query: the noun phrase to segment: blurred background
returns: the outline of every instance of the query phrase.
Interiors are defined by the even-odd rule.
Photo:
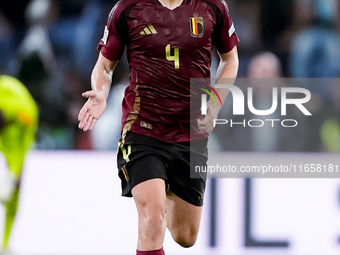
[[[27,160],[24,174],[20,209],[12,243],[14,250],[21,254],[133,254],[137,236],[137,221],[133,201],[121,198],[116,170],[115,153],[121,126],[121,102],[124,90],[128,83],[128,63],[124,55],[114,71],[113,84],[106,111],[91,132],[83,132],[77,128],[77,115],[84,102],[81,93],[90,89],[90,75],[98,55],[96,48],[103,34],[106,19],[116,0],[0,0],[0,73],[11,75],[22,81],[31,93],[39,107],[40,121],[36,144]],[[227,0],[240,43],[238,47],[240,62],[239,77],[255,79],[262,78],[311,78],[300,85],[312,92],[312,100],[307,107],[314,117],[295,116],[291,117],[299,120],[299,127],[289,130],[277,129],[254,131],[248,128],[231,129],[218,127],[211,136],[212,150],[225,151],[225,156],[242,155],[246,161],[248,153],[270,152],[293,153],[314,153],[316,159],[326,153],[338,153],[340,148],[340,3],[336,0]],[[209,179],[208,184],[206,203],[200,236],[195,248],[183,251],[174,244],[168,232],[165,247],[172,254],[205,254],[209,253],[238,255],[245,254],[291,254],[296,255],[339,254],[340,248],[340,192],[338,179],[277,179],[273,180],[263,179],[253,181],[249,179]],[[271,98],[272,85],[264,86],[254,84],[255,98]],[[230,107],[223,107],[219,118],[230,119]],[[212,67],[212,77],[218,66],[218,57],[215,51]],[[268,104],[263,100],[257,106],[268,110]],[[5,169],[4,157],[0,157],[0,168]],[[335,157],[333,164],[340,163]]]
[[[120,135],[120,105],[124,89],[128,83],[128,67],[126,56],[123,56],[114,73],[113,84],[107,110],[92,132],[85,133],[77,129],[77,115],[84,101],[80,94],[90,88],[90,75],[98,55],[96,47],[102,36],[108,13],[116,1],[109,0],[4,0],[0,4],[0,69],[2,73],[15,76],[26,85],[39,106],[40,120],[36,149],[91,149],[116,150],[116,142]],[[340,8],[337,0],[227,0],[240,42],[238,46],[240,61],[239,77],[254,78],[337,78],[340,73]],[[324,124],[336,134],[339,128],[338,117],[340,92],[336,80],[329,79],[322,83],[304,86],[313,93],[313,103],[309,106],[315,118],[307,120],[310,129],[299,145],[274,148],[256,148],[247,144],[233,149],[224,144],[220,146],[223,150],[318,151],[339,151],[340,145],[331,144],[322,130]],[[217,68],[218,58],[215,52],[212,67],[212,78]],[[261,93],[266,90],[271,91],[271,85],[266,88],[258,89]]]

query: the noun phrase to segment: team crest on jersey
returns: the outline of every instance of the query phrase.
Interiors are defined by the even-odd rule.
[[[195,37],[201,37],[203,34],[204,30],[204,26],[203,17],[198,17],[194,16],[196,17],[190,17],[189,19],[190,23],[190,27],[191,35]]]

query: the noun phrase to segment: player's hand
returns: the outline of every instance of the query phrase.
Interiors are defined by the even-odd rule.
[[[202,119],[198,119],[197,122],[199,129],[204,132],[209,133],[214,129],[214,120],[217,119],[219,111],[220,111],[221,107],[219,104],[217,105],[212,101],[209,100],[207,103],[207,113],[204,118],[202,121]]]
[[[78,127],[84,131],[92,130],[92,127],[93,129],[95,123],[103,113],[105,109],[107,104],[106,101],[106,97],[103,91],[98,91],[93,90],[82,93],[83,98],[84,97],[89,99],[87,101],[84,105],[80,111],[79,115],[78,116],[78,120],[80,121]]]

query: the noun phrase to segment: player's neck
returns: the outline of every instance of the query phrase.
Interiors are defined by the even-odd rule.
[[[163,6],[169,8],[171,10],[175,9],[176,8],[181,5],[184,0],[158,0]]]

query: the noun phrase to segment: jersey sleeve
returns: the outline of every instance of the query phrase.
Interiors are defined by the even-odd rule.
[[[219,53],[226,53],[230,51],[239,43],[239,39],[237,36],[234,25],[231,18],[227,4],[224,0],[220,0],[222,4],[219,4],[219,11],[215,14],[216,16],[216,26],[214,38],[214,43]]]
[[[127,23],[126,18],[124,14],[124,8],[122,4],[122,0],[117,2],[115,6],[112,9],[109,15],[106,25],[104,29],[104,34],[102,39],[101,39],[97,49],[100,50],[103,56],[112,61],[115,61],[120,59],[123,53],[126,44],[127,34],[128,29],[127,28]]]

